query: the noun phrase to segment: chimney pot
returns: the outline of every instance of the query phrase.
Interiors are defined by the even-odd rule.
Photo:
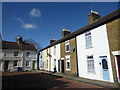
[[[66,36],[72,32],[68,29],[63,29],[62,34],[63,39],[65,36]]]
[[[95,23],[94,22],[100,18],[100,16],[98,12],[91,10],[91,12],[88,16],[89,22],[89,24]]]

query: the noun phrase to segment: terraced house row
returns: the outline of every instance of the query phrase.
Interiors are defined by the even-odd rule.
[[[99,85],[102,84],[111,86],[115,86],[119,84],[120,84],[120,36],[120,24],[119,26],[120,20],[120,9],[117,10],[103,17],[100,16],[98,12],[93,11],[88,15],[89,23],[88,25],[72,33],[67,29],[63,29],[62,36],[62,38],[58,40],[51,39],[50,41],[50,45],[46,47],[39,51],[40,52],[39,59],[39,68],[42,70],[53,72],[70,74],[71,75],[77,76],[83,79],[84,80],[88,80],[92,82],[98,83]]]

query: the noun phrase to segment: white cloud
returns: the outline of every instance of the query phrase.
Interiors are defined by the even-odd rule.
[[[30,12],[29,15],[33,17],[40,17],[41,15],[41,13],[39,9],[37,9],[33,8]]]
[[[22,28],[27,29],[35,29],[39,26],[32,24],[23,22],[25,21],[19,17],[13,17],[14,19],[20,23]]]
[[[36,29],[37,27],[37,25],[29,24],[23,24],[22,27],[26,29]]]

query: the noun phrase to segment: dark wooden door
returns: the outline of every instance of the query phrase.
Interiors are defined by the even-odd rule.
[[[117,58],[117,61],[118,69],[119,81],[120,79],[120,55],[119,55],[115,57]]]
[[[33,61],[33,70],[35,70],[35,63],[37,62]]]
[[[7,71],[8,69],[8,67],[9,61],[4,61],[4,71]]]
[[[64,73],[64,60],[61,60],[61,72]]]

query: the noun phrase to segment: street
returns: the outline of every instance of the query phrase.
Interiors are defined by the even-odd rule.
[[[19,72],[7,73],[3,73],[2,78],[2,89],[11,88],[44,88],[48,89],[57,88],[104,88],[102,87],[97,86],[84,83],[76,81],[70,80],[60,77],[55,76],[48,74],[40,72],[34,71],[36,72]]]

